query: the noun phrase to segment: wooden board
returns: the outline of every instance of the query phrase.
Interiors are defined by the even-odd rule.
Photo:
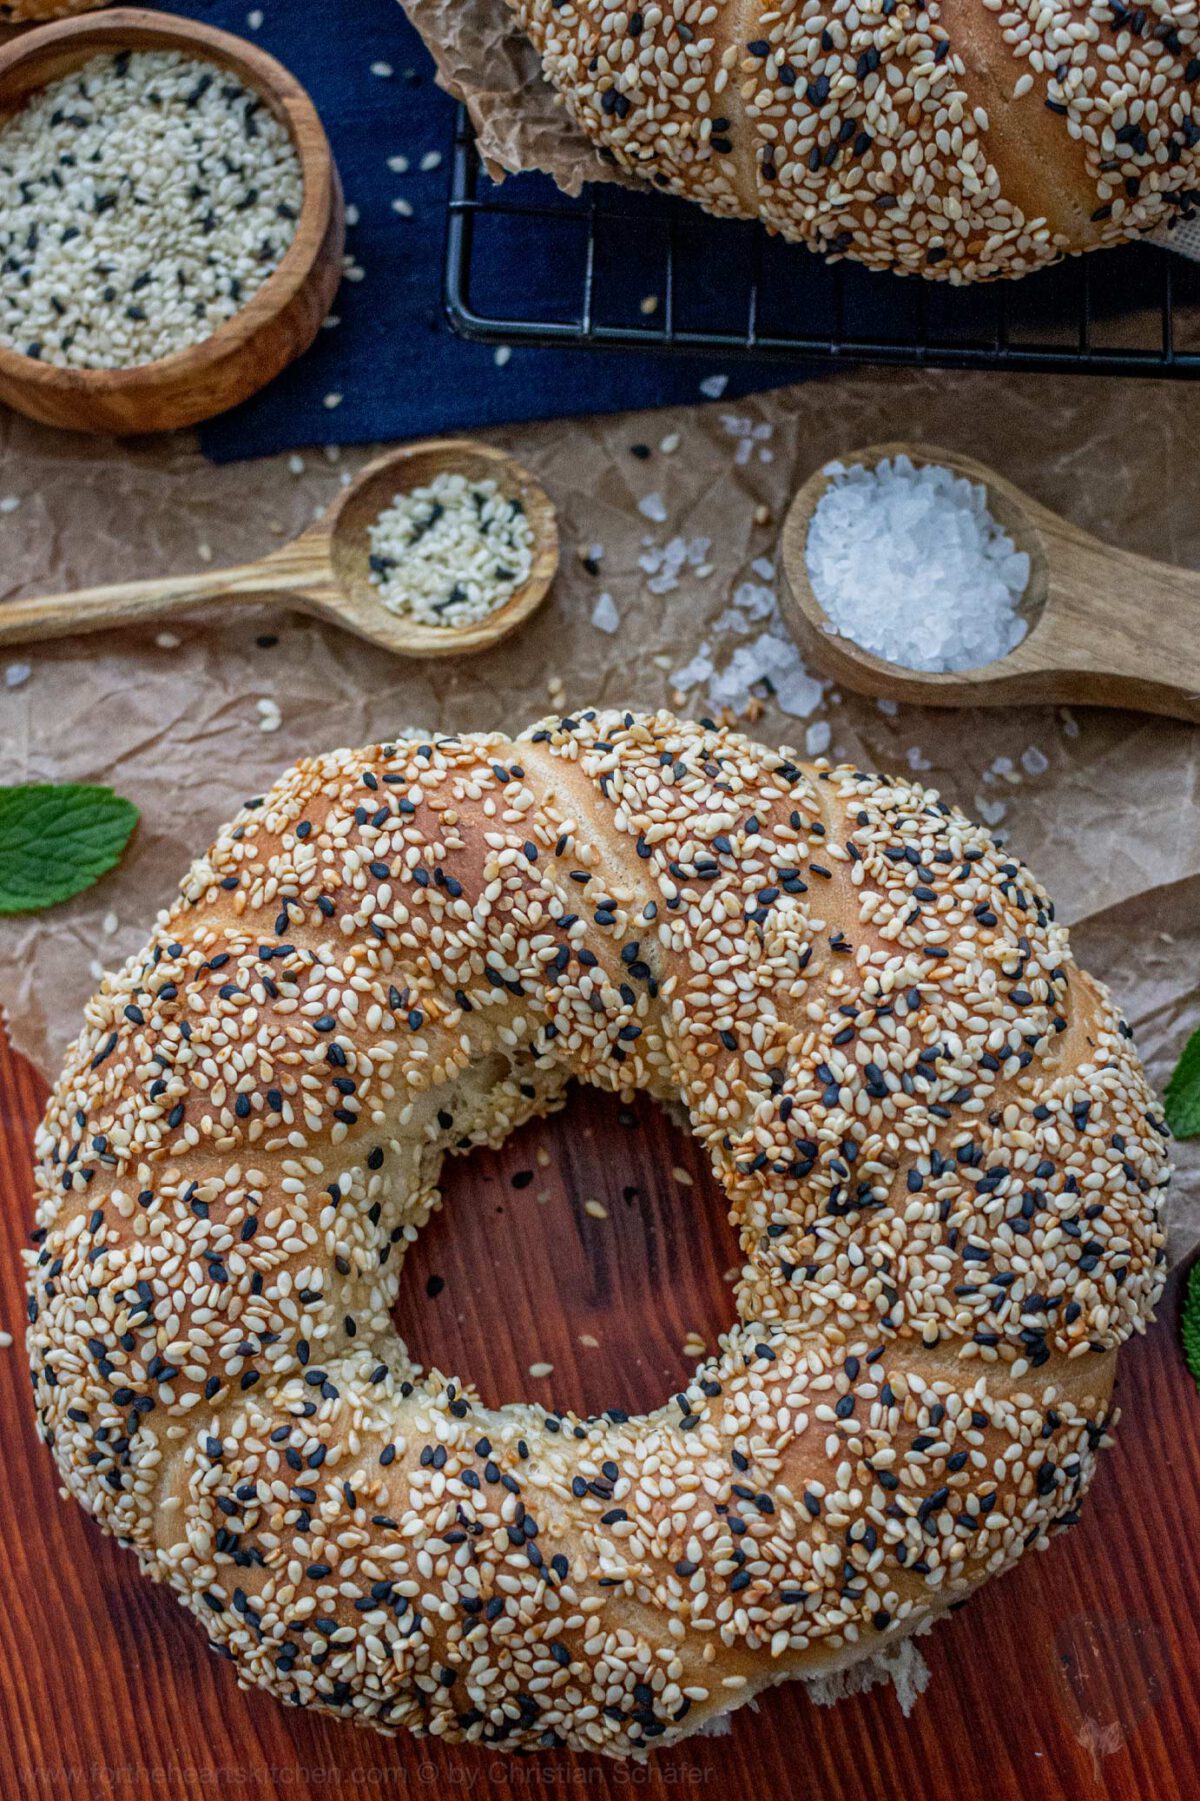
[[[1200,1769],[1200,1402],[1175,1343],[1175,1282],[1155,1330],[1123,1355],[1118,1397],[1126,1415],[1077,1528],[989,1588],[923,1642],[933,1681],[907,1722],[889,1691],[818,1710],[794,1684],[736,1716],[728,1736],[693,1740],[638,1767],[558,1753],[520,1759],[371,1734],[238,1690],[231,1669],[208,1653],[197,1626],[70,1502],[60,1501],[50,1458],[35,1438],[20,1331],[25,1299],[16,1254],[28,1231],[30,1142],[45,1090],[36,1077],[0,1043],[0,1324],[19,1339],[0,1355],[4,1480],[0,1487],[0,1797],[116,1797],[120,1801],[224,1793],[251,1801],[471,1795],[696,1798],[700,1801],[878,1801],[1044,1801],[1093,1796],[1167,1801],[1196,1795]],[[450,1166],[446,1208],[428,1227],[406,1265],[396,1319],[418,1355],[475,1378],[489,1403],[528,1393],[574,1406],[636,1408],[660,1400],[688,1367],[681,1347],[690,1328],[712,1335],[733,1316],[722,1274],[735,1260],[734,1238],[696,1147],[647,1102],[628,1112],[598,1093],[578,1092],[564,1115],[521,1131],[502,1150]],[[531,1379],[530,1363],[552,1362],[552,1377]]]

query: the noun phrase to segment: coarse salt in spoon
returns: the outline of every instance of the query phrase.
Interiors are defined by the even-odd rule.
[[[1200,575],[1107,545],[1032,499],[989,467],[959,454],[928,446],[889,443],[852,451],[813,474],[798,491],[785,519],[781,541],[781,612],[803,651],[848,688],[874,697],[940,707],[1046,703],[1130,707],[1200,723]],[[836,630],[813,588],[807,557],[810,527],[822,498],[853,464],[869,469],[896,457],[906,457],[918,468],[934,464],[985,488],[990,518],[1028,560],[1028,578],[1016,604],[1018,641],[1007,653],[976,667],[924,670],[883,658]]]

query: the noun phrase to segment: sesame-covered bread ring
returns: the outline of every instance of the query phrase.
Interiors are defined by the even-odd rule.
[[[496,1745],[629,1753],[672,1741],[780,1679],[833,1672],[911,1632],[1076,1517],[1111,1415],[1116,1346],[1147,1322],[1163,1275],[1164,1133],[1129,1038],[1103,991],[1076,968],[1042,889],[984,830],[910,782],[796,762],[710,724],[590,710],[521,735],[442,737],[305,759],[223,831],[138,954],[94,998],[39,1132],[39,1227],[30,1260],[30,1348],[39,1421],[68,1489],[199,1617],[242,1681],[362,1722]],[[404,1250],[437,1202],[440,1162],[560,1103],[569,1078],[683,1102],[725,1188],[744,1254],[736,1325],[681,1391],[641,1418],[484,1407],[467,1381],[415,1367],[389,1318]]]
[[[1172,221],[1200,197],[1200,11],[1172,0],[1151,0],[1136,10],[1119,0],[794,0],[764,5],[751,0],[508,0],[573,118],[620,166],[720,213],[755,218],[832,256],[962,282],[1025,274],[1068,254],[1124,241]]]

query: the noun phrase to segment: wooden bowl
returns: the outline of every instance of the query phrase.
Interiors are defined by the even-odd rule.
[[[328,311],[341,278],[345,211],[338,175],[319,116],[304,89],[281,64],[235,36],[168,14],[123,8],[93,18],[64,20],[22,34],[0,48],[0,118],[19,109],[33,93],[100,54],[127,49],[173,50],[228,70],[256,92],[289,133],[300,159],[304,196],[295,236],[280,263],[244,307],[201,342],[153,362],[120,369],[69,369],[35,359],[0,343],[0,400],[40,422],[71,429],[126,435],[176,429],[222,413],[261,388],[310,345]]]

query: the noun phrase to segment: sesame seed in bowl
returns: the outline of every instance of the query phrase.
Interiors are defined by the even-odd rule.
[[[278,265],[294,237],[304,192],[299,158],[289,133],[252,88],[210,62],[174,50],[106,51],[40,90],[0,126],[0,258],[9,278],[0,291],[0,341],[25,355],[66,367],[117,368],[146,364],[208,338],[255,294]]]
[[[236,37],[169,15],[118,9],[99,18],[50,24],[0,47],[0,262],[8,273],[0,295],[0,398],[36,419],[79,429],[130,433],[169,429],[213,416],[259,389],[310,344],[330,306],[340,275],[345,220],[338,177],[320,121],[306,93],[281,65]]]

